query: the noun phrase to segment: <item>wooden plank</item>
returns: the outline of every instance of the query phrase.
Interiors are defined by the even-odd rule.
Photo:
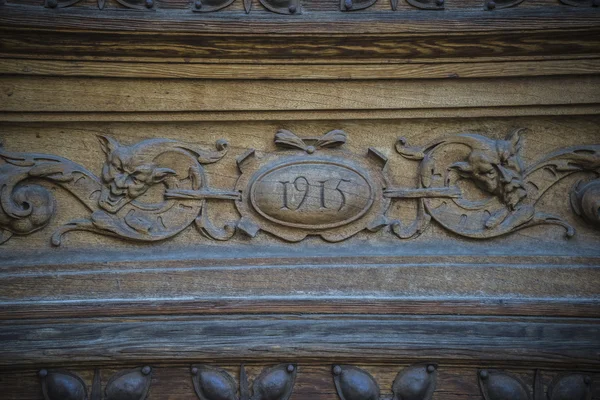
[[[340,110],[397,109],[522,106],[600,103],[600,77],[594,76],[555,78],[549,77],[532,79],[526,78],[444,80],[376,81],[321,81],[316,85],[309,81],[274,81],[156,80],[142,79],[125,81],[111,78],[0,77],[0,111],[23,112],[102,112],[213,111]]]
[[[405,314],[432,312],[439,314],[478,314],[533,315],[598,316],[600,273],[596,257],[530,257],[488,256],[484,261],[478,256],[409,256],[405,248],[402,256],[365,255],[316,257],[305,254],[302,264],[296,257],[243,257],[230,248],[231,258],[222,256],[215,258],[203,253],[186,253],[190,258],[135,258],[131,252],[123,260],[100,252],[96,261],[85,256],[72,254],[68,263],[53,263],[50,255],[42,262],[34,257],[16,256],[2,260],[0,318],[34,318],[39,315],[60,317],[93,313],[94,315],[175,314],[181,313],[210,314],[290,312],[352,313]],[[540,282],[540,271],[544,272],[544,279]]]
[[[391,61],[404,63],[439,61],[448,62],[456,61],[533,60],[575,58],[595,58],[600,44],[600,31],[598,20],[586,27],[572,30],[567,27],[553,31],[527,31],[524,26],[516,31],[489,31],[483,27],[477,32],[462,32],[462,24],[455,25],[448,34],[437,24],[434,32],[418,34],[414,32],[404,33],[378,31],[359,35],[355,25],[348,26],[340,33],[310,34],[310,25],[301,25],[305,32],[284,32],[280,34],[262,35],[257,30],[234,35],[233,27],[222,27],[232,33],[227,35],[203,34],[206,21],[192,33],[153,33],[143,32],[154,26],[141,27],[135,32],[87,31],[83,34],[67,30],[59,25],[65,19],[61,18],[48,25],[47,30],[40,30],[41,21],[30,29],[5,29],[0,39],[0,55],[11,58],[74,59],[103,59],[109,61],[139,61],[138,57],[153,61],[208,62],[241,61],[291,63],[333,63],[341,60],[347,63],[378,62],[384,64]],[[105,20],[95,29],[107,29],[115,21]],[[393,21],[392,28],[404,27],[410,21]],[[276,33],[284,23],[268,29]],[[86,23],[84,14],[77,18],[78,23]],[[243,23],[242,28],[254,27],[253,23]],[[416,26],[432,23],[427,19]],[[330,26],[338,27],[338,22],[330,22]],[[377,25],[380,19],[373,19],[373,25]],[[234,26],[236,21],[225,21]],[[46,12],[43,19],[50,17]]]
[[[153,318],[51,320],[35,322],[6,321],[2,325],[0,336],[3,356],[0,363],[4,367],[66,363],[73,365],[80,363],[92,363],[96,365],[130,362],[143,363],[175,360],[180,363],[243,360],[247,362],[285,360],[300,362],[334,360],[339,363],[360,359],[362,363],[374,362],[391,363],[435,360],[441,363],[478,365],[497,364],[516,366],[547,366],[559,362],[564,366],[575,365],[579,368],[598,368],[600,362],[595,353],[600,343],[600,325],[598,320],[501,318],[429,317],[397,317],[360,318],[356,316],[334,317],[280,315],[255,318],[236,316],[214,318],[182,317]]]
[[[194,78],[211,79],[272,79],[294,80],[303,79],[377,79],[462,78],[484,78],[565,75],[587,75],[600,73],[600,59],[533,61],[425,64],[421,63],[397,64],[346,64],[340,65],[290,64],[243,64],[183,63],[106,62],[88,61],[63,61],[20,59],[0,59],[0,74],[12,75],[95,77],[130,78],[171,78],[190,79]]]
[[[560,299],[527,299],[491,298],[481,299],[471,298],[459,299],[446,297],[438,299],[432,298],[374,299],[331,298],[306,300],[300,299],[286,299],[281,297],[266,299],[198,299],[190,300],[182,299],[160,300],[155,299],[143,300],[111,300],[105,299],[89,301],[42,301],[0,302],[0,320],[30,319],[42,317],[47,318],[76,318],[82,315],[109,316],[181,315],[277,314],[276,313],[303,315],[307,312],[325,314],[403,315],[435,314],[442,315],[532,316],[543,317],[550,315],[557,317],[588,318],[599,318],[600,300]]]

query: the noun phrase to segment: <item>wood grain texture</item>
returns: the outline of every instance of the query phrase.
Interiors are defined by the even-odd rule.
[[[371,373],[389,398],[396,373],[414,362],[437,362],[439,377],[433,400],[482,400],[476,377],[479,368],[504,369],[519,377],[532,389],[535,370],[542,369],[542,385],[546,391],[554,377],[566,371],[578,371],[592,377],[592,400],[600,400],[600,234],[571,210],[567,194],[579,180],[593,177],[588,171],[558,185],[539,202],[577,228],[578,235],[567,241],[558,229],[536,227],[485,242],[462,238],[435,225],[413,242],[390,238],[391,230],[358,234],[346,244],[328,244],[313,236],[293,245],[261,232],[253,241],[239,234],[226,243],[211,242],[192,227],[166,242],[146,244],[90,235],[69,235],[63,248],[50,248],[49,231],[88,212],[59,187],[46,185],[59,207],[48,228],[25,237],[16,235],[0,248],[0,388],[3,399],[42,400],[38,369],[67,369],[81,376],[89,390],[97,369],[103,388],[110,376],[121,370],[150,364],[154,370],[148,400],[195,400],[190,364],[205,363],[225,368],[237,380],[243,362],[252,381],[267,365],[298,362],[298,378],[291,400],[338,400],[331,374],[332,364],[350,363]],[[105,160],[95,135],[111,135],[126,147],[147,139],[168,138],[210,147],[219,137],[230,140],[229,154],[220,162],[206,167],[207,177],[217,188],[232,189],[239,175],[235,160],[250,148],[273,153],[273,133],[282,128],[313,138],[334,129],[344,129],[350,136],[343,148],[362,155],[371,146],[387,156],[391,184],[413,187],[418,167],[396,155],[393,145],[400,135],[419,147],[443,135],[475,131],[498,143],[511,128],[528,127],[522,157],[525,164],[564,146],[600,143],[600,14],[597,9],[568,7],[555,0],[527,0],[515,8],[485,12],[481,0],[447,0],[445,12],[416,10],[403,1],[393,13],[385,0],[360,13],[339,12],[339,1],[305,0],[301,16],[277,16],[264,10],[257,1],[248,16],[239,0],[221,13],[195,14],[184,0],[159,0],[155,12],[132,12],[108,0],[106,10],[98,11],[93,0],[85,0],[71,8],[51,10],[32,0],[0,0],[0,144],[3,150],[48,153],[74,160],[100,176]],[[390,213],[403,221],[415,217],[413,200],[398,200]],[[234,205],[210,203],[212,216],[220,223],[237,216]]]
[[[555,361],[566,367],[597,368],[599,361],[595,351],[599,346],[600,328],[596,320],[557,319],[535,320],[503,318],[491,319],[456,317],[394,317],[360,318],[352,315],[335,317],[277,315],[279,316],[251,318],[245,317],[197,318],[171,316],[167,318],[86,319],[41,321],[4,321],[0,333],[3,356],[0,365],[8,369],[14,366],[88,363],[101,364],[134,362],[143,364],[163,361],[190,362],[224,362],[236,360],[253,361],[264,360],[269,362],[291,360],[302,362],[330,359],[340,363],[358,359],[363,362],[436,361],[454,364],[509,364],[515,366],[554,366]]]
[[[131,112],[247,111],[322,110],[344,110],[444,108],[592,104],[600,102],[600,78],[593,76],[555,78],[549,77],[532,79],[522,78],[508,78],[501,80],[472,79],[468,80],[352,81],[318,81],[317,85],[309,81],[292,82],[288,81],[172,80],[154,80],[140,79],[124,81],[118,79],[31,77],[4,77],[0,78],[0,111],[17,112]]]
[[[124,61],[224,62],[228,61],[292,63],[352,63],[373,62],[386,63],[392,61],[398,63],[509,60],[530,60],[595,58],[597,54],[599,30],[597,21],[592,20],[588,25],[577,29],[558,27],[553,31],[528,30],[525,26],[515,27],[518,32],[486,32],[466,33],[454,27],[457,33],[438,34],[444,28],[436,25],[434,32],[425,34],[388,32],[384,29],[366,34],[357,34],[354,23],[343,29],[352,31],[350,36],[334,32],[306,35],[310,30],[310,23],[301,24],[305,33],[278,31],[286,26],[282,21],[266,31],[275,33],[266,37],[257,34],[261,26],[255,26],[254,31],[225,35],[171,33],[167,34],[145,32],[161,21],[138,27],[139,33],[106,31],[81,33],[61,30],[69,27],[56,26],[57,31],[35,29],[31,30],[5,30],[0,43],[0,55],[4,57],[21,57],[25,58]],[[394,20],[390,26],[394,28],[412,26],[417,31],[420,24]],[[107,29],[119,18],[120,14],[113,19],[102,20],[94,29]],[[186,28],[201,33],[211,26],[203,21],[202,26]],[[124,30],[136,25],[134,20],[119,22]],[[235,22],[224,21],[223,29],[235,29]],[[94,21],[85,21],[84,16],[78,16],[75,21],[94,25]],[[47,27],[69,20],[66,15]],[[244,22],[239,27],[246,28],[255,25]],[[9,24],[0,13],[0,24]],[[176,27],[164,27],[166,31],[177,31]],[[328,26],[344,25],[335,21]],[[366,26],[377,25],[378,19]],[[28,12],[28,21],[35,17]],[[445,20],[438,21],[442,26]]]
[[[95,309],[94,315],[127,312],[134,313],[138,306],[146,312],[163,312],[163,303],[168,309],[178,301],[197,307],[194,313],[234,312],[236,304],[254,312],[268,312],[261,306],[271,301],[275,309],[297,309],[308,303],[322,310],[355,312],[354,306],[364,298],[365,311],[391,313],[393,309],[401,313],[404,302],[418,310],[420,302],[440,305],[436,308],[438,313],[456,312],[460,309],[467,313],[504,312],[517,313],[517,306],[505,305],[501,299],[514,299],[524,315],[537,314],[548,307],[562,309],[562,314],[585,312],[587,305],[598,301],[600,282],[597,258],[551,257],[528,257],[518,260],[513,257],[487,257],[484,263],[479,257],[387,256],[367,255],[312,257],[310,262],[300,263],[294,258],[263,258],[237,254],[235,258],[205,258],[200,254],[187,253],[190,259],[148,259],[91,262],[72,254],[73,264],[34,263],[30,265],[8,260],[2,261],[2,302],[0,308],[3,318],[26,312],[27,308],[43,304],[54,314],[69,313],[69,307],[76,306],[74,310]],[[133,301],[136,306],[122,308],[126,301]],[[386,303],[393,307],[386,312]],[[474,308],[483,304],[481,311]],[[220,303],[219,309],[210,309]]]
[[[146,78],[219,79],[253,79],[257,80],[272,79],[292,80],[305,79],[370,79],[479,78],[567,75],[591,75],[600,73],[600,60],[596,59],[569,60],[460,63],[441,63],[425,64],[421,63],[357,64],[328,65],[317,64],[269,64],[175,63],[110,62],[86,61],[57,61],[26,59],[0,59],[0,74],[9,75],[135,78],[142,76]]]

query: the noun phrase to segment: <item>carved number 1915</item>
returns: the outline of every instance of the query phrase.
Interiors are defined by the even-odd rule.
[[[298,176],[293,182],[287,181],[279,181],[283,186],[282,201],[282,205],[281,209],[290,210],[298,210],[304,205],[309,193],[315,189],[317,189],[319,193],[319,208],[324,209],[330,208],[327,203],[326,189],[326,184],[331,181],[337,181],[336,186],[332,189],[339,193],[340,199],[339,212],[346,204],[346,196],[343,190],[339,189],[342,182],[352,182],[348,179],[332,179],[320,181],[317,181],[318,185],[311,184],[305,176]],[[288,186],[292,185],[295,190],[302,193],[302,198],[296,207],[292,209],[289,206],[289,193]]]

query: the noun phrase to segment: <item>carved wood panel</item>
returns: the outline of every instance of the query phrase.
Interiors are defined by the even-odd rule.
[[[593,1],[525,0],[384,0],[197,0],[0,0],[0,398],[29,400],[600,400],[600,77],[600,15]]]
[[[237,165],[241,172],[234,189],[218,190],[210,187],[202,165],[217,162],[225,156],[228,145],[225,140],[217,140],[217,151],[206,150],[194,145],[166,139],[145,140],[129,146],[121,144],[109,136],[99,135],[100,146],[106,157],[100,178],[70,160],[47,154],[13,153],[2,150],[2,191],[1,238],[4,243],[14,234],[27,235],[46,226],[54,213],[54,200],[45,188],[28,183],[33,179],[46,179],[68,190],[92,211],[89,218],[71,220],[52,234],[52,245],[60,245],[62,236],[71,231],[86,231],[138,241],[161,241],[179,233],[193,223],[204,235],[217,240],[229,240],[237,229],[253,238],[261,229],[287,241],[299,241],[312,234],[331,242],[344,240],[365,229],[376,231],[386,226],[400,239],[412,238],[421,234],[432,220],[459,236],[478,239],[490,239],[536,225],[552,224],[562,226],[567,237],[575,236],[575,230],[564,218],[538,210],[537,202],[556,182],[575,173],[590,173],[571,188],[568,198],[574,213],[593,226],[599,225],[600,145],[577,145],[552,151],[526,166],[521,157],[523,128],[512,130],[504,139],[494,140],[473,132],[438,138],[423,147],[410,147],[404,138],[397,139],[396,150],[403,157],[420,162],[416,176],[409,180],[418,181],[417,187],[391,185],[384,174],[388,157],[371,147],[363,157],[336,149],[347,141],[346,133],[338,129],[319,137],[304,139],[287,130],[280,130],[275,136],[275,145],[294,150],[258,156],[253,148],[237,158]],[[216,227],[209,218],[209,203],[217,200],[233,200],[241,217],[236,217],[223,228]],[[415,219],[407,223],[389,218],[386,214],[391,199],[415,199],[417,212]],[[143,195],[156,186],[161,186],[153,201],[143,201]],[[454,148],[460,149],[457,155],[447,155]]]

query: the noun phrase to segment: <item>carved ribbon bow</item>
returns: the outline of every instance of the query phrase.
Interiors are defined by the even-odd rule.
[[[277,131],[275,138],[275,144],[282,147],[301,149],[311,155],[317,149],[335,147],[340,146],[346,143],[347,137],[346,133],[341,130],[333,130],[328,132],[319,138],[301,138],[289,130],[281,129]]]

